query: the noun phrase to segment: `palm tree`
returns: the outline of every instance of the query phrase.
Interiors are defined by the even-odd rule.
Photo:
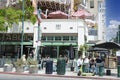
[[[83,57],[85,57],[86,50],[88,49],[88,45],[86,44],[82,45],[81,45],[79,50],[80,50],[79,56],[80,55]]]

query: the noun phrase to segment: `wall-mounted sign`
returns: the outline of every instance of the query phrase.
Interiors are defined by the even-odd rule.
[[[0,42],[20,42],[21,40],[21,34],[19,33],[0,33]],[[26,42],[30,42],[28,41],[33,40],[33,34],[31,33],[26,33],[25,32],[23,41]]]
[[[120,51],[116,51],[116,56],[120,56]]]

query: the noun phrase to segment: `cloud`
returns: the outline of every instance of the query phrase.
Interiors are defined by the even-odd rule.
[[[120,21],[115,20],[111,20],[110,23],[111,24],[120,25]]]
[[[111,39],[116,37],[118,29],[119,24],[120,26],[120,21],[115,20],[111,20],[110,23],[110,24],[106,29],[106,35],[107,41],[111,40]]]

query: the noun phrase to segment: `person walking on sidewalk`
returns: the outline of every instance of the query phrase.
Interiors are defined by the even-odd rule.
[[[81,67],[82,69],[83,59],[80,57],[82,56],[80,56],[77,61],[77,63],[78,71],[77,69],[78,75],[81,75],[82,72]]]
[[[85,65],[85,72],[89,72],[89,58],[86,56],[83,61],[83,65]]]
[[[100,57],[98,56],[97,55],[95,62],[96,60],[96,74],[100,73],[99,72],[99,68],[101,65],[102,61]]]

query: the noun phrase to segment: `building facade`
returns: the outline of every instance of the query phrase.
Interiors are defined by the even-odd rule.
[[[41,47],[39,53],[44,57],[48,55],[49,55],[54,58],[60,57],[58,56],[61,55],[68,55],[66,56],[70,57],[70,44],[71,46],[72,44],[74,57],[77,56],[77,51],[79,50],[80,46],[90,42],[91,41],[100,41],[98,40],[104,41],[105,39],[105,1],[103,0],[80,0],[80,2],[78,6],[78,10],[80,8],[84,9],[95,15],[90,19],[96,22],[96,28],[94,28],[91,26],[89,27],[83,19],[43,19],[41,24],[40,25],[40,30],[39,32],[42,34],[39,34],[41,39],[40,42],[37,40],[38,36],[38,25],[34,25],[29,22],[25,22],[24,28],[24,32],[27,37],[24,41],[23,48],[24,46],[23,54],[27,54],[28,55],[30,51],[28,46],[33,46],[35,49],[34,55],[38,56],[37,55],[37,47],[39,46]],[[22,37],[20,36],[21,32],[21,27],[22,29],[21,22],[19,26],[14,24],[13,28],[9,29],[7,33],[7,34],[11,34],[5,41],[4,38],[1,39],[0,48],[2,55],[4,55],[8,53],[9,52],[14,55],[12,56],[17,56],[21,55],[20,52],[19,47],[20,49],[21,41],[18,39]],[[40,6],[42,10],[43,13],[48,14],[53,11],[60,10],[66,13],[71,14],[74,12],[74,0],[40,0],[41,4]],[[16,36],[17,36],[16,42],[15,40],[7,40],[11,38],[15,39],[13,38]],[[2,33],[2,36],[8,37],[6,36],[6,32],[4,36]],[[5,1],[8,3],[9,3],[10,0]],[[49,11],[46,13],[47,8]],[[51,7],[51,4],[55,4],[53,5]],[[12,50],[11,52],[8,50]],[[14,0],[12,1],[16,2]],[[30,37],[31,35],[32,37],[32,38]],[[4,0],[2,1],[5,2]],[[3,6],[2,3],[1,5]],[[14,35],[15,34],[16,34],[18,35]],[[4,45],[3,43],[4,41]],[[13,45],[13,49],[12,47]],[[19,27],[16,27],[17,26]],[[18,37],[19,36],[21,37]]]
[[[59,55],[71,57],[70,51],[70,47],[72,44],[73,50],[74,58],[78,56],[78,53],[77,52],[80,48],[80,46],[85,44],[85,36],[88,37],[88,28],[86,24],[82,19],[51,19],[53,20],[49,19],[44,19],[46,20],[42,20],[42,22],[40,26],[41,29],[40,29],[42,33],[41,36],[41,44],[42,50],[41,55],[44,57],[48,55],[54,58],[58,58],[59,56]],[[37,40],[38,35],[37,30],[38,32],[38,25],[35,25],[34,32],[34,41],[33,45],[37,50],[37,47],[39,44]],[[36,51],[35,53],[37,53]]]

